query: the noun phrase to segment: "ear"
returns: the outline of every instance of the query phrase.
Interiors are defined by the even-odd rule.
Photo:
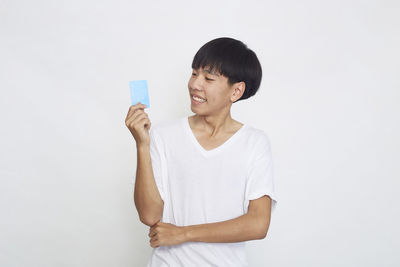
[[[233,91],[231,99],[233,103],[234,102],[240,98],[243,94],[245,90],[245,82],[241,81],[242,82],[238,82],[234,83],[233,87]]]

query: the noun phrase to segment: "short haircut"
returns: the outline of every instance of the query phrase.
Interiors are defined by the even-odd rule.
[[[247,45],[240,41],[229,37],[220,37],[212,40],[204,44],[196,53],[192,62],[192,68],[196,70],[200,67],[204,68],[208,67],[210,71],[214,72],[214,71],[228,78],[228,84],[233,85],[234,83],[243,81],[245,84],[245,91],[240,99],[236,100],[235,102],[246,99],[254,95],[258,91],[262,77],[262,69],[259,61],[255,53],[247,47]]]

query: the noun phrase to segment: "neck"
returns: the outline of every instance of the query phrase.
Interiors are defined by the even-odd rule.
[[[222,115],[199,115],[197,114],[193,116],[193,121],[194,125],[203,131],[207,132],[211,138],[222,133],[230,131],[235,123],[230,114],[229,112],[228,114]]]

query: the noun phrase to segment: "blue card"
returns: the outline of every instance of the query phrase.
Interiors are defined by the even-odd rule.
[[[145,104],[148,109],[150,107],[149,102],[149,96],[148,91],[147,80],[136,80],[134,81],[129,81],[130,90],[131,100],[132,105],[136,105],[138,101],[142,104]]]

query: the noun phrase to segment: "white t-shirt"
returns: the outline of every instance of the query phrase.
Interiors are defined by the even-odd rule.
[[[184,226],[217,222],[232,219],[247,213],[249,200],[256,199],[264,195],[269,195],[272,200],[271,213],[275,210],[277,199],[274,189],[273,168],[269,138],[264,132],[245,123],[237,132],[221,145],[211,150],[204,149],[197,140],[189,125],[188,116],[153,124],[150,129],[150,151],[154,176],[159,191],[164,203],[163,215],[161,221],[179,226]],[[245,242],[223,243],[186,242],[178,245],[154,247],[146,267],[177,266],[183,266],[187,267],[196,266],[248,266],[245,250]]]

